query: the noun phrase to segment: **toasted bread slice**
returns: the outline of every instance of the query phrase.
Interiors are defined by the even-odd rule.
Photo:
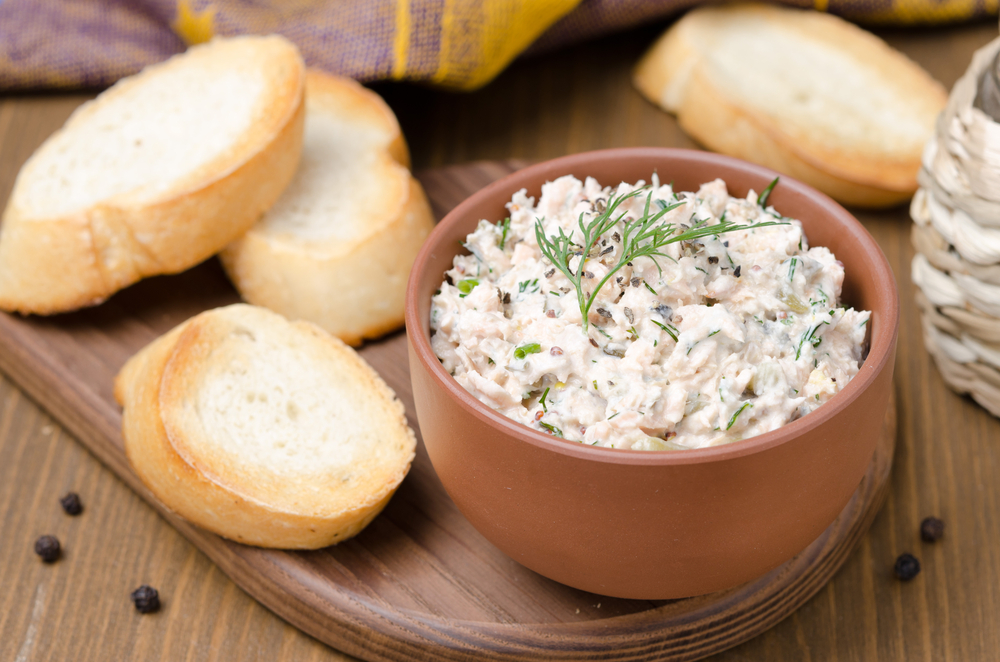
[[[206,259],[246,232],[287,186],[299,162],[303,118],[304,66],[296,48],[282,37],[252,37],[214,40],[124,79],[82,107],[28,159],[18,176],[0,228],[0,309],[25,313],[51,314],[100,303],[114,292],[148,275],[180,272]]]
[[[115,381],[115,397],[123,406],[123,433],[128,460],[140,478],[167,507],[193,523],[235,541],[262,547],[309,549],[336,544],[358,533],[381,511],[407,473],[414,456],[416,438],[406,422],[403,406],[382,379],[348,346],[308,322],[291,322],[265,309],[239,304],[201,313],[150,344],[127,362]]]
[[[683,129],[710,149],[762,164],[813,185],[845,204],[875,207],[897,204],[915,193],[923,146],[933,132],[934,120],[947,101],[945,89],[917,65],[873,35],[837,17],[814,11],[753,4],[696,8],[670,28],[641,60],[634,73],[634,84],[651,101],[676,114]]]
[[[404,294],[408,275],[416,253],[435,223],[423,190],[408,170],[408,152],[395,116],[379,96],[351,80],[309,70],[307,77],[305,133],[301,166],[288,190],[252,229],[226,249],[220,256],[230,277],[245,300],[275,310],[291,319],[308,319],[352,345],[387,332],[402,325]]]

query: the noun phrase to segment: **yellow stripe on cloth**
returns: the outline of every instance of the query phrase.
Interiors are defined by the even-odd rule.
[[[411,20],[410,11],[410,0],[397,0],[393,56],[392,79],[404,79],[407,69],[408,56],[410,45]]]
[[[200,12],[193,9],[189,0],[178,0],[176,19],[171,23],[171,27],[178,36],[189,46],[207,42],[214,36],[214,18],[217,10],[210,4]]]
[[[891,0],[891,2],[875,2],[868,6],[863,3],[854,4],[834,1],[833,11],[845,18],[872,25],[905,25],[953,23],[985,14],[994,15],[998,13],[998,0]],[[820,4],[827,5],[830,0],[815,0],[815,8],[826,11],[827,7],[821,8]]]
[[[575,8],[582,0],[483,0],[477,4],[461,0],[444,0],[441,22],[437,70],[431,80],[439,85],[467,90],[473,90],[489,82],[551,25]]]

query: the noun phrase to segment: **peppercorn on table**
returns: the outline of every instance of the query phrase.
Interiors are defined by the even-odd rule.
[[[4,378],[0,383],[0,660],[341,660],[350,659],[297,631],[248,597],[144,502]],[[903,307],[895,378],[899,433],[889,499],[866,537],[833,581],[791,617],[764,634],[713,658],[719,660],[880,659],[986,659],[1000,649],[1000,556],[993,551],[1000,546],[1000,466],[995,459],[1000,423],[969,400],[950,393],[924,349],[908,269],[913,253],[907,208],[857,214],[885,251],[896,273]],[[398,84],[378,87],[401,120],[417,169],[481,159],[540,159],[596,148],[630,145],[695,146],[670,117],[643,100],[629,83],[630,67],[662,28],[660,24],[519,62],[480,92],[458,95]],[[11,96],[0,100],[0,200],[5,200],[23,160],[90,94]],[[976,25],[879,33],[949,87],[964,72],[973,52],[998,34],[995,21]],[[158,589],[161,608],[153,614],[139,615],[129,595],[144,584]],[[920,573],[905,584],[894,577],[893,566],[903,552],[920,559]],[[46,534],[56,535],[61,547],[55,563],[43,563],[33,548],[37,539]],[[921,541],[921,520],[935,515],[947,525],[937,542]],[[78,493],[83,511],[71,518],[58,501],[70,491]],[[142,605],[149,607],[149,593],[142,592]]]

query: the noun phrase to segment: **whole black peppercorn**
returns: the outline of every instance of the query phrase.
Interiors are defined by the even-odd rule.
[[[82,511],[82,504],[78,494],[71,492],[60,499],[60,503],[65,513],[72,516],[79,515]]]
[[[935,542],[943,537],[944,529],[945,526],[943,521],[934,517],[928,517],[922,521],[920,531],[922,540],[926,542]]]
[[[136,610],[143,614],[152,613],[158,611],[160,607],[160,602],[157,590],[147,585],[143,585],[131,593],[131,598],[135,605]]]
[[[894,567],[894,572],[897,578],[901,580],[906,581],[913,579],[919,573],[921,568],[919,560],[911,554],[905,553],[899,556],[896,561]]]
[[[60,543],[54,536],[44,535],[39,538],[35,543],[34,548],[35,553],[40,556],[45,563],[53,563],[60,557]]]

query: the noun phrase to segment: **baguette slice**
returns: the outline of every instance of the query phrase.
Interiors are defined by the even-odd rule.
[[[310,320],[351,345],[383,334],[402,325],[405,286],[417,252],[435,222],[422,188],[410,173],[408,152],[395,116],[379,96],[351,80],[309,70],[307,77],[305,134],[300,168],[288,190],[252,229],[220,254],[228,275],[246,301],[273,309],[289,318]]]
[[[180,272],[202,261],[244,233],[279,196],[294,174],[300,156],[305,68],[295,46],[283,38],[254,36],[214,40],[124,79],[75,111],[68,121],[35,152],[19,173],[0,228],[0,309],[45,315],[98,304],[116,291],[150,275]]]
[[[634,85],[650,100],[676,115],[683,129],[710,149],[760,163],[810,184],[845,204],[880,207],[897,204],[915,193],[923,146],[933,132],[935,119],[947,101],[945,89],[917,65],[873,35],[836,17],[815,11],[751,4],[696,8],[670,28],[640,61],[634,73]]]
[[[403,406],[382,379],[349,347],[308,322],[290,322],[270,311],[240,303],[202,313],[162,336],[129,360],[115,381],[115,397],[123,407],[123,434],[128,458],[137,475],[164,505],[192,523],[240,543],[266,547],[312,549],[338,543],[358,533],[382,510],[406,474],[414,457],[415,437],[406,422]]]

